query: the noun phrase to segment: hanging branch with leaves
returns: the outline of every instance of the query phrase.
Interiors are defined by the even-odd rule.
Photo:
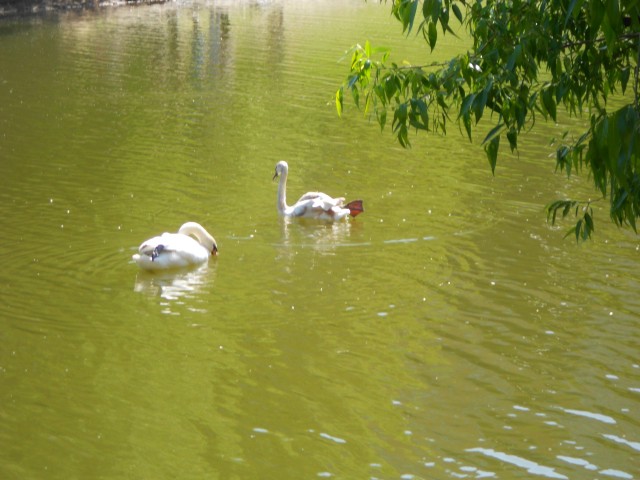
[[[517,151],[519,134],[535,126],[537,118],[557,122],[558,108],[562,108],[571,116],[589,115],[589,126],[579,137],[569,142],[566,134],[556,148],[556,168],[568,174],[586,169],[603,198],[609,198],[611,219],[618,225],[631,227],[635,231],[640,209],[640,108],[639,98],[640,28],[640,0],[556,0],[536,1],[394,0],[388,2],[396,19],[401,22],[405,35],[415,31],[422,36],[430,49],[436,48],[439,34],[454,34],[450,22],[455,20],[466,29],[472,40],[472,47],[444,63],[425,65],[398,65],[390,61],[391,53],[388,49],[371,46],[368,41],[351,49],[350,75],[336,93],[336,109],[342,115],[345,91],[351,92],[354,103],[368,115],[374,115],[382,129],[386,128],[388,116],[392,116],[391,131],[403,147],[410,147],[409,130],[447,134],[447,125],[453,120],[461,125],[469,138],[487,112],[491,112],[491,126],[483,135],[483,145],[491,170],[495,173],[501,141],[505,136],[511,152]],[[548,219],[554,224],[559,210],[564,218],[573,211],[577,222],[570,231],[578,240],[590,238],[594,228],[592,203],[568,199],[550,203],[547,207]],[[612,94],[627,97],[629,85],[633,87],[632,101],[617,110],[609,111],[606,103]]]

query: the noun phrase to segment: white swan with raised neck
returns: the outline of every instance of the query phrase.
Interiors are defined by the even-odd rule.
[[[286,204],[286,185],[289,167],[287,161],[281,161],[276,164],[275,171],[274,180],[279,177],[279,181],[277,195],[277,209],[279,214],[286,217],[296,217],[311,218],[329,221],[336,221],[350,216],[354,217],[363,212],[362,200],[357,200],[344,204],[344,197],[334,198],[322,192],[308,192],[301,196],[296,203],[290,206]]]

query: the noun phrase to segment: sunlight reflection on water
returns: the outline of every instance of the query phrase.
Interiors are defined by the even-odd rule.
[[[528,473],[535,475],[540,475],[548,478],[557,479],[569,479],[564,475],[557,473],[554,468],[541,465],[537,463],[518,456],[509,454],[491,449],[477,447],[468,449],[465,451],[473,453],[480,453],[484,455],[506,463],[514,465],[523,469]]]

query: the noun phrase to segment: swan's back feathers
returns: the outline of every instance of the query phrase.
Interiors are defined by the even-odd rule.
[[[342,206],[346,198],[342,197],[334,198],[322,192],[307,192],[298,199],[299,200],[295,203],[299,203],[308,200],[312,200],[319,205],[322,203],[326,205],[326,208],[330,208],[334,206]]]
[[[162,252],[188,251],[196,251],[203,247],[197,240],[190,236],[178,233],[165,233],[160,236],[155,237],[144,242],[140,247],[140,252],[148,255],[152,255],[153,251],[158,249],[160,246]]]
[[[321,192],[309,192],[305,194],[291,207],[293,216],[314,217],[329,220],[336,220],[341,219],[348,215],[355,217],[364,211],[362,200],[353,200],[344,206],[345,198],[343,197],[333,198],[328,195]]]

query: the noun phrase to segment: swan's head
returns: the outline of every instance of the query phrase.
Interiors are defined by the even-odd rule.
[[[286,174],[288,171],[288,166],[287,162],[283,160],[284,161],[279,161],[276,165],[275,169],[275,173],[273,179],[274,181],[279,176],[282,174]]]

